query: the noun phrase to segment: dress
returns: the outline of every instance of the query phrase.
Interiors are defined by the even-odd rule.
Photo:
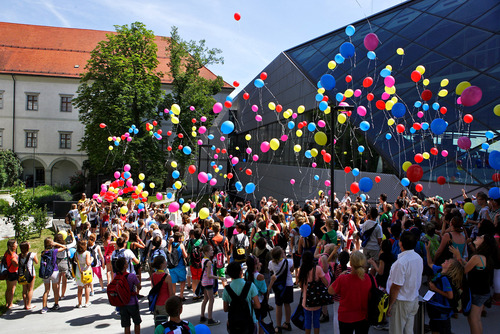
[[[81,287],[85,286],[81,280],[81,272],[88,270],[90,266],[86,264],[86,261],[87,255],[90,252],[86,251],[82,253],[80,253],[76,252],[75,255],[77,259],[79,266],[77,265],[75,276],[75,279],[78,286]]]

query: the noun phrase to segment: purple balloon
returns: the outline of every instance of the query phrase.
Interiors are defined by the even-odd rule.
[[[463,91],[461,95],[461,101],[462,105],[468,107],[468,106],[472,106],[476,104],[481,100],[482,96],[482,91],[479,87],[475,86],[470,86]]]
[[[378,36],[374,33],[370,33],[366,35],[364,39],[364,44],[365,48],[369,51],[374,51],[377,47],[379,43],[379,41]]]
[[[458,139],[457,143],[459,147],[460,148],[464,150],[468,150],[471,146],[471,140],[467,137],[463,136],[459,138]]]

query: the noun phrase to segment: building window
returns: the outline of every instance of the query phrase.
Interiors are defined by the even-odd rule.
[[[60,139],[59,148],[62,149],[71,149],[71,133],[60,133]]]
[[[26,109],[32,111],[37,111],[38,109],[38,94],[33,94],[29,93],[28,95],[27,93],[27,104]]]
[[[72,96],[61,96],[60,111],[63,112],[71,112],[72,110]]]
[[[0,148],[3,147],[3,129],[0,129]]]
[[[0,90],[0,109],[3,109],[4,101],[4,96],[3,98],[4,91],[2,90]]]
[[[37,137],[38,131],[26,131],[26,147],[29,148],[37,148]]]

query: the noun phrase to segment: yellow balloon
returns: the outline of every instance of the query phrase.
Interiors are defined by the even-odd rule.
[[[447,96],[448,94],[448,90],[444,89],[442,89],[438,92],[438,96],[443,97]]]
[[[301,151],[301,145],[296,144],[294,147],[294,151],[298,153],[299,152]]]
[[[123,201],[123,198],[122,197],[118,197],[117,200],[118,201]]]
[[[392,118],[388,119],[388,122],[387,122],[389,126],[392,126],[395,122],[396,121]]]
[[[139,199],[135,199],[134,203],[137,205],[140,204],[141,200]]]
[[[199,212],[199,217],[200,219],[204,219],[208,218],[210,213],[208,208],[204,208],[206,207],[202,208]]]
[[[303,134],[302,130],[298,129],[297,131],[296,129],[296,135],[297,137],[301,137]]]
[[[302,105],[300,105],[297,110],[299,114],[303,113],[305,111],[305,107]]]
[[[235,149],[238,150],[239,150],[239,146],[236,146]]]
[[[145,176],[146,175],[142,173],[141,172],[138,176],[140,180],[144,180]]]
[[[424,86],[428,86],[430,82],[429,79],[425,79],[424,78],[423,83]]]
[[[337,65],[335,61],[331,60],[330,62],[329,60],[328,67],[328,68],[332,70],[335,69],[336,65]]]
[[[396,90],[396,87],[395,86],[389,87],[385,86],[384,90],[386,90],[384,91],[391,95],[395,94]]]
[[[216,171],[214,172],[219,172],[219,169],[217,168],[213,169]]]
[[[143,197],[146,198],[149,196],[149,192],[147,191],[143,191],[142,194]]]
[[[174,183],[174,187],[177,189],[179,189],[183,186],[182,185],[181,181],[177,181]]]
[[[171,107],[171,112],[172,110],[173,114],[178,115],[180,114],[180,108],[178,104],[173,104]]]
[[[192,126],[192,131],[196,131],[197,127],[196,126]]]
[[[182,212],[188,212],[190,209],[190,205],[188,203],[184,203],[182,206]]]
[[[392,66],[391,65],[387,65],[386,68],[387,69],[390,71],[392,71]]]
[[[442,86],[440,87],[445,87],[449,84],[449,80],[445,78],[445,79],[442,80],[440,84]]]
[[[246,134],[248,135],[245,135],[245,139],[248,141],[250,141],[252,137],[250,134]]]
[[[142,189],[138,187],[135,189],[135,192],[137,195],[140,194]]]
[[[112,137],[110,137],[112,136],[108,137],[108,141],[112,141]]]
[[[347,151],[344,151],[344,155],[347,155]]]
[[[176,161],[172,161],[171,163],[171,167],[176,168],[177,168],[178,165]]]
[[[494,110],[494,114],[497,116],[500,116],[500,104],[499,104],[495,106],[493,112]]]
[[[347,89],[344,94],[345,97],[349,98],[353,96],[354,92],[352,89]]]
[[[330,114],[331,110],[330,106],[328,106],[325,110],[324,112],[326,115]]]
[[[427,152],[425,152],[421,155],[423,155],[424,159],[426,159],[426,160],[430,158],[430,154]]]
[[[275,151],[279,148],[280,144],[279,140],[275,138],[273,138],[272,140],[271,138],[270,145],[271,149]]]
[[[113,146],[109,145],[111,146],[108,146],[108,150],[111,151],[113,150]]]
[[[391,100],[393,103],[397,103],[398,102],[398,98],[395,96],[394,95],[391,99]]]
[[[269,102],[268,107],[270,110],[275,110],[276,108],[276,106],[274,102]]]
[[[121,138],[116,138],[117,143],[118,142],[121,142]]]
[[[398,55],[404,55],[404,49],[402,48],[398,48],[396,52],[397,52]]]
[[[292,112],[288,110],[284,112],[283,115],[285,119],[287,119],[291,117],[292,116]]]
[[[337,118],[339,123],[342,124],[344,124],[346,122],[347,118],[345,114],[344,113],[340,113]]]
[[[319,153],[317,149],[316,148],[312,148],[314,149],[311,149],[311,153],[312,157],[316,157],[318,154]]]
[[[314,138],[315,142],[319,145],[322,146],[327,144],[327,136],[324,132],[320,131],[316,133],[315,132]]]
[[[391,100],[387,101],[385,104],[386,110],[390,111],[394,105],[394,102]]]
[[[171,122],[174,124],[179,124],[179,119],[177,117],[173,116],[171,118]]]
[[[196,137],[197,135],[197,133],[193,131],[192,134],[191,132],[192,137]]]
[[[58,232],[58,234],[60,234],[62,236],[63,240],[66,240],[67,236],[68,235],[66,231],[63,230],[63,231]]]
[[[320,94],[324,94],[325,93],[325,89],[324,88],[320,88],[316,91]]]
[[[461,82],[456,86],[456,91],[455,91],[457,95],[461,95],[463,91],[467,88],[471,86],[471,84],[469,82],[465,81]]]
[[[128,208],[126,206],[122,206],[120,209],[120,213],[124,215],[128,213]]]
[[[410,161],[405,161],[402,166],[404,172],[405,170],[405,173],[412,164]]]
[[[425,67],[423,65],[419,65],[416,67],[416,71],[418,71],[422,76],[425,72]]]
[[[464,210],[468,215],[469,213],[469,215],[474,213],[475,211],[475,207],[473,203],[469,202],[464,204]]]
[[[155,189],[155,183],[151,182],[149,185],[149,187],[153,189],[154,187]]]

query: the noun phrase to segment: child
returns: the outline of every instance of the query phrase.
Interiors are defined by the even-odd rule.
[[[192,288],[195,292],[200,281],[202,272],[202,264],[201,266],[202,258],[202,248],[205,243],[201,236],[201,228],[195,228],[193,234],[194,232],[193,238],[189,240],[187,251],[189,255],[189,259],[192,278]],[[196,296],[192,299],[197,300],[203,298],[200,296]]]
[[[78,303],[75,308],[82,308],[82,300],[83,290],[85,289],[85,303],[84,307],[89,307],[90,305],[89,297],[90,283],[83,283],[82,278],[82,273],[90,268],[92,262],[90,252],[87,251],[87,240],[80,240],[77,244],[77,250],[74,256],[76,261],[77,265],[75,276],[76,281],[78,288]]]
[[[108,284],[112,281],[113,267],[112,269],[111,256],[115,249],[115,242],[111,242],[111,235],[110,231],[106,231],[104,234],[104,241],[103,246],[105,250],[105,254],[104,254],[106,270],[107,280],[107,284]]]
[[[33,290],[36,276],[34,265],[39,263],[36,252],[29,252],[30,246],[29,242],[25,241],[20,244],[21,255],[20,253],[19,258],[19,282],[23,287],[23,291],[22,293],[24,305],[24,309],[31,310],[35,306],[31,306],[31,302],[33,294]]]
[[[128,304],[119,308],[120,312],[121,325],[124,329],[124,334],[130,334],[131,320],[132,317],[134,324],[134,332],[138,334],[140,331],[140,325],[142,321],[140,315],[137,294],[141,288],[141,284],[137,277],[134,273],[130,273],[127,275],[127,279],[132,295]],[[117,273],[126,274],[128,266],[128,261],[125,257],[121,257],[116,260],[116,267]]]
[[[41,254],[42,258],[45,254],[51,259],[51,263],[54,268],[52,274],[48,277],[43,279],[45,289],[42,300],[42,308],[41,313],[44,314],[48,311],[47,302],[51,284],[52,282],[52,287],[54,295],[54,299],[55,305],[50,309],[56,311],[60,309],[58,302],[59,302],[59,273],[57,263],[57,253],[61,252],[66,250],[66,246],[55,242],[49,237],[44,240],[44,246],[45,250]],[[54,247],[58,247],[55,250]],[[41,272],[40,276],[43,274]]]
[[[171,277],[168,273],[167,267],[167,263],[166,259],[162,256],[157,256],[151,266],[156,270],[151,277],[152,281],[152,288],[162,280],[164,280],[160,291],[156,301],[154,312],[155,324],[159,321],[160,323],[168,320],[165,305],[166,301],[172,296],[174,295],[173,287]]]
[[[218,284],[219,277],[213,275],[213,267],[211,259],[213,255],[213,248],[209,245],[205,245],[203,248],[204,257],[202,261],[202,267],[201,284],[204,295],[203,301],[201,307],[201,311],[200,322],[202,323],[206,321],[205,314],[205,308],[208,301],[208,320],[207,325],[209,326],[221,324],[219,320],[214,320],[212,317],[213,306],[214,300],[214,284]]]
[[[258,298],[261,305],[260,309],[255,310],[255,315],[259,323],[267,316],[268,304],[268,298],[267,287],[266,282],[264,276],[260,272],[262,264],[259,260],[259,258],[253,255],[248,255],[246,262],[247,266],[247,270],[245,274],[245,280],[254,284],[257,289],[258,293]],[[259,327],[259,334],[263,334],[263,329]]]
[[[102,272],[105,264],[101,249],[96,243],[97,236],[95,234],[91,234],[89,238],[88,245],[88,251],[90,252],[92,259],[91,267],[94,275],[98,277],[102,292],[106,292],[103,284]],[[93,283],[91,283],[90,286],[91,289],[90,296],[94,296],[94,290]]]
[[[336,245],[337,245],[338,240],[337,239],[337,233],[335,229],[334,228],[334,220],[332,219],[327,219],[325,224],[321,229],[324,234],[323,235],[319,243],[320,245],[324,245],[332,243]]]
[[[182,300],[177,296],[172,296],[167,299],[165,306],[166,311],[170,318],[170,321],[163,323],[155,328],[154,334],[162,334],[166,332],[169,333],[171,332],[177,334],[195,334],[195,329],[193,324],[188,321],[181,320],[180,316],[183,310],[182,304]],[[180,333],[176,330],[180,328]]]
[[[65,296],[67,285],[68,279],[72,280],[71,271],[71,259],[70,254],[68,250],[76,247],[76,240],[74,237],[73,232],[69,229],[64,238],[64,232],[60,232],[54,236],[54,241],[57,243],[66,245],[66,250],[62,252],[57,252],[57,263],[59,274],[59,278],[58,283],[61,289],[60,298],[58,299],[62,300]]]
[[[2,263],[6,263],[5,264],[7,268],[8,274],[6,281],[7,287],[5,291],[5,296],[7,309],[10,309],[13,305],[13,301],[16,287],[18,280],[18,276],[19,258],[16,252],[17,248],[17,241],[14,239],[9,239],[7,243],[8,248],[4,255]]]

